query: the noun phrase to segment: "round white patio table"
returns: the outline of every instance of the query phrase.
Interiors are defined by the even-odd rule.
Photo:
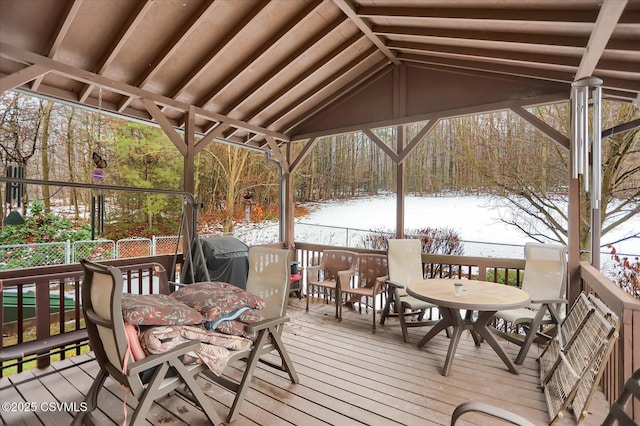
[[[437,305],[442,316],[441,320],[432,327],[419,343],[417,347],[422,347],[437,334],[448,327],[453,327],[453,334],[451,338],[442,373],[443,377],[449,374],[461,335],[464,330],[470,330],[477,346],[481,345],[477,335],[481,335],[503,361],[511,373],[518,374],[514,364],[506,354],[489,329],[488,324],[498,310],[521,308],[530,304],[530,298],[528,293],[516,287],[484,281],[452,279],[428,279],[413,283],[407,286],[407,293],[416,298]],[[477,319],[473,320],[473,316],[468,314],[463,318],[460,314],[461,309],[469,311],[478,311]],[[464,283],[461,296],[456,296],[454,283]]]

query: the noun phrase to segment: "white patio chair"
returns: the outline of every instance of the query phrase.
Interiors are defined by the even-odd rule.
[[[522,347],[515,359],[515,364],[522,364],[535,338],[539,333],[541,326],[560,323],[560,306],[568,302],[564,299],[567,277],[567,248],[563,245],[529,243],[525,244],[525,255],[526,259],[522,289],[530,295],[531,303],[527,308],[498,311],[494,316],[505,321],[505,331],[492,327],[494,333]],[[526,330],[526,334],[522,335],[517,332],[521,327]],[[507,325],[510,324],[514,332],[508,332]]]
[[[258,363],[258,361],[270,367],[287,373],[291,382],[295,384],[299,383],[299,378],[281,338],[285,323],[290,320],[286,314],[289,291],[290,269],[290,250],[267,247],[254,246],[249,249],[249,271],[246,290],[264,300],[265,308],[257,312],[266,319],[246,326],[248,332],[257,332],[258,336],[250,350],[234,352],[228,361],[229,365],[228,370],[233,374],[217,376],[209,370],[204,370],[203,374],[208,378],[236,394],[226,420],[230,422],[234,421],[239,413],[240,407],[243,402]],[[230,367],[237,361],[246,361],[246,366],[239,381],[236,377],[237,373]],[[261,357],[277,351],[278,362]]]
[[[437,306],[417,299],[407,294],[406,287],[414,282],[423,280],[422,249],[421,239],[389,239],[388,260],[388,280],[386,281],[388,292],[386,304],[382,313],[380,322],[383,326],[387,317],[398,316],[400,321],[404,341],[408,343],[408,327],[415,327],[433,325],[438,321],[432,320],[422,321],[426,311]],[[412,317],[417,316],[419,321],[407,322],[405,317]]]

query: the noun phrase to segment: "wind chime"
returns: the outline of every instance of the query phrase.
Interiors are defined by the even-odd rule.
[[[586,77],[572,83],[571,96],[571,173],[573,179],[578,179],[581,175],[584,191],[590,194],[591,204],[591,255],[592,264],[599,267],[600,232],[602,177],[602,147],[601,128],[602,80],[596,77]]]
[[[92,179],[95,184],[103,183],[105,176],[104,170],[107,166],[107,161],[103,159],[100,153],[100,149],[102,133],[102,87],[99,88],[98,109],[99,113],[98,118],[96,149],[92,154],[92,158],[95,168],[92,173]],[[92,239],[104,232],[105,206],[104,194],[100,191],[92,195],[91,214],[91,219]]]
[[[4,225],[19,225],[24,224],[24,220],[18,210],[14,210],[14,205],[17,209],[21,207],[24,194],[24,184],[22,183],[8,181],[6,185],[5,201],[7,204],[10,212],[4,220]],[[25,179],[25,169],[24,165],[20,164],[18,165],[8,165],[6,169],[6,177],[12,179]]]

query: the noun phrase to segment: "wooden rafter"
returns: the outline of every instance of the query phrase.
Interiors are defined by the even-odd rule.
[[[449,57],[471,58],[478,61],[484,61],[492,59],[500,59],[502,63],[509,63],[520,64],[535,63],[544,64],[548,66],[558,65],[572,67],[577,67],[580,59],[579,55],[572,56],[568,55],[541,54],[529,52],[520,52],[501,49],[487,49],[474,47],[454,46],[449,46],[431,43],[399,41],[389,41],[388,46],[393,50],[397,50],[430,54],[443,54]]]
[[[301,46],[293,53],[283,60],[275,67],[248,89],[238,96],[236,96],[234,101],[225,107],[223,114],[227,114],[236,108],[249,98],[253,93],[257,92],[285,70],[293,63],[300,58],[303,54],[319,44],[324,42],[327,37],[331,34],[346,20],[346,16],[340,16],[331,22],[319,32],[313,34],[312,38]]]
[[[12,74],[0,78],[0,93],[10,90],[12,90],[35,79],[41,78],[44,75],[50,70],[46,67],[41,65],[31,65]]]
[[[381,38],[374,33],[369,26],[359,15],[359,14],[347,0],[334,0],[334,2],[349,18],[362,32],[387,58],[393,63],[399,66],[400,62],[393,52],[389,50]]]
[[[356,34],[343,42],[311,67],[290,81],[288,85],[275,93],[265,101],[253,108],[245,115],[245,119],[259,115],[262,112],[266,110],[281,98],[286,96],[302,83],[309,79],[312,75],[325,66],[329,64],[348,48],[360,42],[365,37],[360,34]]]
[[[114,43],[109,48],[96,68],[97,69],[96,74],[103,74],[130,39],[134,31],[141,22],[146,14],[151,8],[154,3],[153,0],[146,0],[138,3],[136,8],[125,24],[121,28],[119,33]],[[84,102],[90,94],[93,89],[93,85],[87,85],[80,91],[79,100],[80,102]]]
[[[289,32],[306,23],[305,18],[316,11],[323,3],[319,0],[312,1],[290,21],[288,25],[279,28],[276,34],[267,39],[255,50],[234,68],[213,88],[203,97],[194,103],[204,108],[214,99],[216,95],[224,90],[245,71],[253,66],[253,64],[274,48]]]
[[[167,106],[186,113],[189,109],[190,105],[186,103],[154,93],[92,73],[88,71],[73,67],[40,55],[0,42],[0,56],[6,58],[28,63],[42,65],[52,72],[60,74],[81,82],[106,87],[110,91],[127,96],[134,96],[153,101],[159,105]],[[199,108],[195,108],[197,115],[217,122],[225,122],[235,127],[241,128],[263,134],[268,134],[279,140],[288,141],[289,137],[278,132],[266,129],[256,125]]]
[[[378,50],[374,47],[370,47],[354,59],[333,73],[328,77],[319,82],[314,85],[314,89],[305,93],[294,101],[289,109],[282,111],[269,119],[263,126],[267,128],[277,122],[284,119],[287,115],[292,114],[299,108],[310,102],[313,102],[314,97],[323,91],[328,89],[331,85],[336,83],[338,79],[343,78],[358,65],[378,54]]]
[[[55,59],[62,43],[68,33],[72,23],[74,20],[81,5],[83,4],[84,0],[74,0],[69,6],[64,18],[56,32],[49,49],[48,57]],[[42,81],[42,76],[34,80],[32,84],[32,89],[37,91]]]
[[[503,21],[553,22],[580,23],[593,23],[598,14],[592,10],[587,10],[568,7],[564,9],[526,9],[526,14],[523,9],[509,8],[458,8],[436,7],[389,7],[363,6],[357,10],[359,17],[413,18],[464,19]]]
[[[592,75],[613,32],[615,27],[627,4],[627,0],[604,0],[597,18],[594,29],[591,33],[587,46],[576,73],[575,79],[578,80]]]
[[[287,123],[284,127],[285,133],[289,134],[295,127],[301,123],[322,112],[327,108],[356,93],[364,85],[370,84],[376,80],[376,75],[384,72],[384,70],[388,67],[389,63],[388,59],[384,58],[370,68],[369,72],[359,77],[359,81],[354,81],[348,90],[346,90],[336,96],[326,99],[322,102],[315,105],[313,109],[302,115],[297,116],[295,119]]]
[[[172,89],[170,97],[176,98],[180,95],[200,76],[207,71],[210,65],[214,63],[219,54],[228,47],[231,42],[241,33],[243,29],[250,25],[252,22],[269,3],[265,0],[261,0],[252,7],[251,11],[247,16],[243,17],[242,21],[233,26],[233,30],[225,36],[207,56],[202,59],[199,63],[176,87]]]

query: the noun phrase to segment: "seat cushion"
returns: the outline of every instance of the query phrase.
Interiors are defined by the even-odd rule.
[[[238,287],[226,283],[218,282],[202,282],[184,286],[175,291],[172,296],[183,303],[200,312],[206,321],[214,321],[221,316],[237,310],[244,307],[248,307],[254,309],[263,309],[265,305],[264,300]]]
[[[502,319],[515,325],[523,323],[531,323],[537,314],[536,310],[525,308],[518,308],[520,309],[515,309],[499,311],[494,316]],[[551,320],[549,313],[547,312],[543,318],[543,323],[547,322]]]
[[[137,325],[188,325],[199,324],[203,322],[203,317],[198,311],[192,308],[170,296],[161,294],[143,295],[126,293],[122,295],[122,311],[124,321],[130,324]]]
[[[401,302],[409,306],[411,310],[420,310],[433,308],[437,306],[427,302],[420,300],[408,295],[407,295],[400,298]]]

